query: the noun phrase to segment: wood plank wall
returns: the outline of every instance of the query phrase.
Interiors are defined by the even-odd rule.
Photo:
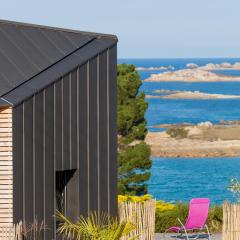
[[[0,108],[0,227],[12,225],[13,223],[13,168],[12,147],[12,108]]]

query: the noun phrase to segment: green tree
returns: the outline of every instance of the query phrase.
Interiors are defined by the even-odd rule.
[[[150,177],[150,170],[152,163],[150,157],[150,147],[144,142],[147,132],[145,115],[148,105],[145,99],[145,94],[139,91],[142,82],[138,73],[136,70],[134,65],[120,64],[118,67],[118,81],[117,79],[118,87],[118,150],[119,148],[118,157],[118,190],[119,194],[142,195],[147,193],[147,187],[146,182]]]

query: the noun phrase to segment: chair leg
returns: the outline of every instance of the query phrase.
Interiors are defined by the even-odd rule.
[[[208,235],[208,240],[211,240],[211,235],[209,231],[208,227],[205,223],[205,225]]]
[[[184,226],[183,230],[184,229],[185,234],[187,238],[187,240],[189,240],[188,234]]]

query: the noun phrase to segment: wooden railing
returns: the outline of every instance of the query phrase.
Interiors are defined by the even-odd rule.
[[[130,237],[139,236],[139,239],[144,240],[153,240],[155,239],[154,234],[155,236],[155,215],[156,201],[154,200],[147,200],[149,201],[141,202],[124,202],[119,205],[119,215],[120,221],[128,221],[135,225],[136,229],[136,230],[131,233],[129,237],[124,237],[123,240],[126,240],[130,238]]]
[[[19,224],[7,226],[3,226],[2,228],[0,225],[0,239],[3,240],[23,240],[22,235],[22,223],[19,223]]]
[[[223,235],[222,239],[225,240],[240,240],[240,204],[231,204],[227,202],[224,202],[223,207]]]

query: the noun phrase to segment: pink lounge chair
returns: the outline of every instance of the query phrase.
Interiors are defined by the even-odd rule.
[[[166,230],[166,232],[173,232],[179,235],[175,236],[176,239],[185,237],[185,239],[189,240],[189,236],[188,231],[198,230],[201,231],[207,230],[207,235],[209,240],[211,239],[210,233],[207,224],[206,226],[206,221],[207,221],[210,203],[210,200],[207,198],[195,198],[190,201],[190,203],[188,215],[185,225],[181,222],[179,218],[178,219],[179,222],[181,226],[173,226]],[[200,234],[195,234],[194,238],[192,239],[196,239],[200,237]]]

